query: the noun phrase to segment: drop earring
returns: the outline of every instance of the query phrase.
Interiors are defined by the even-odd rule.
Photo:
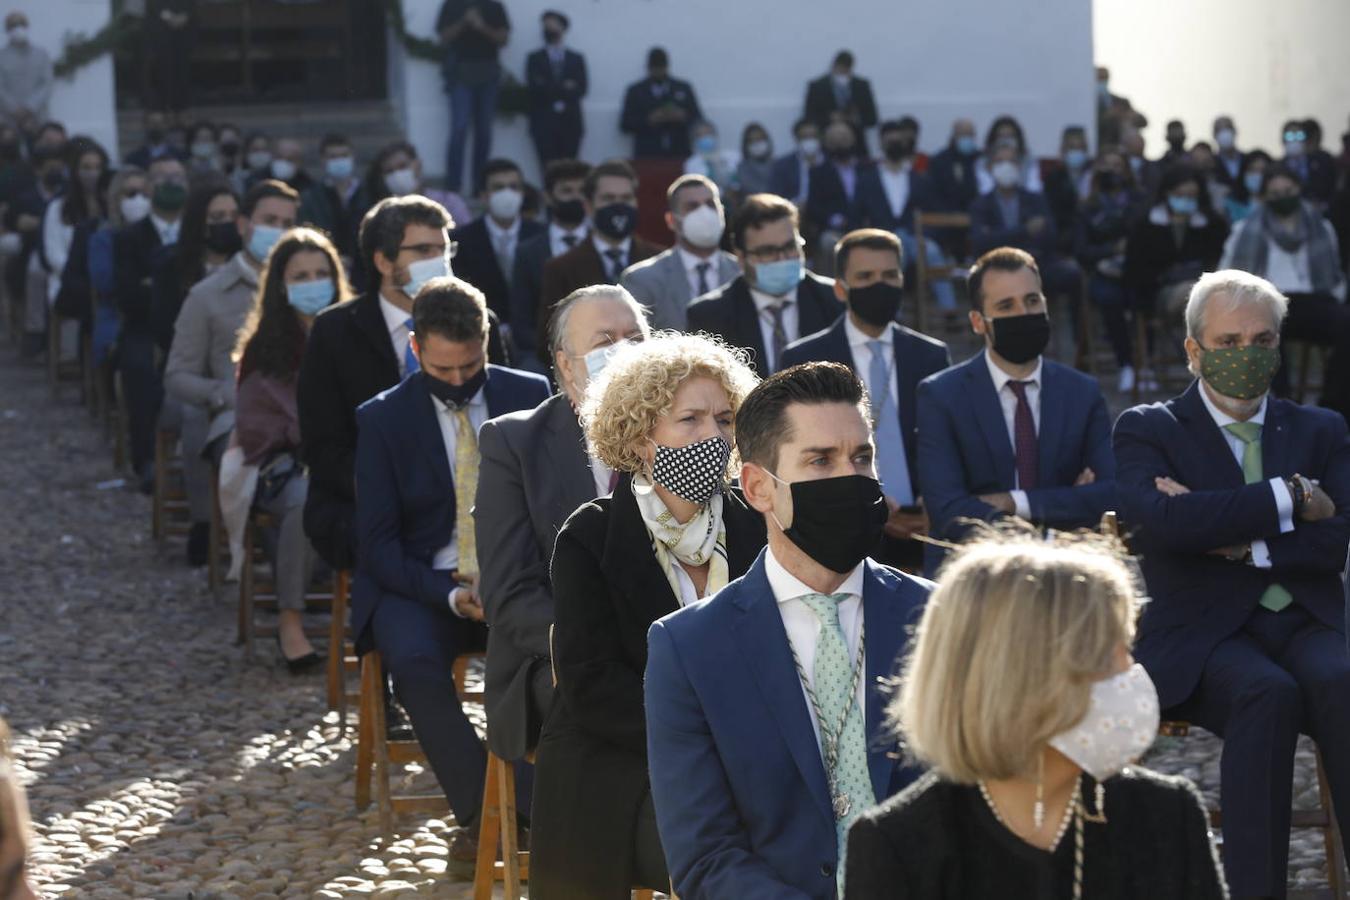
[[[1045,809],[1043,783],[1044,761],[1044,750],[1038,757],[1038,766],[1036,786],[1036,797],[1033,809],[1033,822],[1035,830],[1039,832],[1043,827],[1045,819]]]

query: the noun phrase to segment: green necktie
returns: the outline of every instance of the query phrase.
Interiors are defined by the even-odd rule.
[[[1262,450],[1260,440],[1262,428],[1261,424],[1252,422],[1236,422],[1223,426],[1225,430],[1243,443],[1242,467],[1245,483],[1252,484],[1264,480]],[[1289,606],[1293,599],[1289,591],[1278,584],[1271,584],[1262,595],[1259,603],[1269,611],[1278,612]]]
[[[849,594],[824,595],[810,594],[801,598],[821,622],[814,658],[814,697],[827,778],[832,788],[839,858],[838,872],[842,876],[847,831],[853,821],[876,801],[868,770],[863,712],[856,700],[857,681],[839,618],[839,603],[848,598]],[[833,742],[837,749],[837,757],[831,772],[827,748]],[[863,648],[859,647],[858,664],[862,664]],[[842,719],[844,724],[839,735],[834,734]]]

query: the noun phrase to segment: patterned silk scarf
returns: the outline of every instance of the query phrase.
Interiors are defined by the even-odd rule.
[[[710,596],[728,583],[725,525],[723,519],[723,495],[719,492],[686,523],[679,523],[652,488],[651,482],[638,474],[632,478],[633,494],[652,543],[658,562],[666,576],[677,601],[683,605],[679,579],[676,571],[681,562],[693,567],[709,564],[707,584],[704,596]]]

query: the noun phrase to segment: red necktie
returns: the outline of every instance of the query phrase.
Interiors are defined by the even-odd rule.
[[[1034,420],[1026,394],[1026,388],[1032,382],[1016,381],[1009,381],[1008,386],[1014,393],[1017,403],[1014,419],[1014,428],[1016,467],[1018,478],[1018,490],[1032,490],[1037,487],[1038,477],[1038,446]]]

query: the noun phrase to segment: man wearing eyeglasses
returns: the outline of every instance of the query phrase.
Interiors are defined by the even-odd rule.
[[[695,301],[688,309],[688,331],[718,335],[731,345],[748,349],[755,371],[763,378],[781,369],[782,353],[793,340],[826,328],[838,319],[842,310],[834,296],[833,281],[806,270],[797,206],[775,194],[754,194],[745,199],[732,224],[733,246],[744,273],[722,288]]]
[[[449,274],[456,246],[447,239],[453,221],[443,206],[417,194],[383,200],[367,213],[360,228],[359,253],[367,278],[366,291],[356,299],[327,309],[313,323],[302,363],[297,391],[304,460],[311,473],[305,512],[305,532],[320,555],[335,569],[350,569],[354,563],[354,460],[357,431],[355,408],[420,368],[410,348],[413,296],[432,277]],[[506,363],[492,313],[488,360],[499,365]]]

